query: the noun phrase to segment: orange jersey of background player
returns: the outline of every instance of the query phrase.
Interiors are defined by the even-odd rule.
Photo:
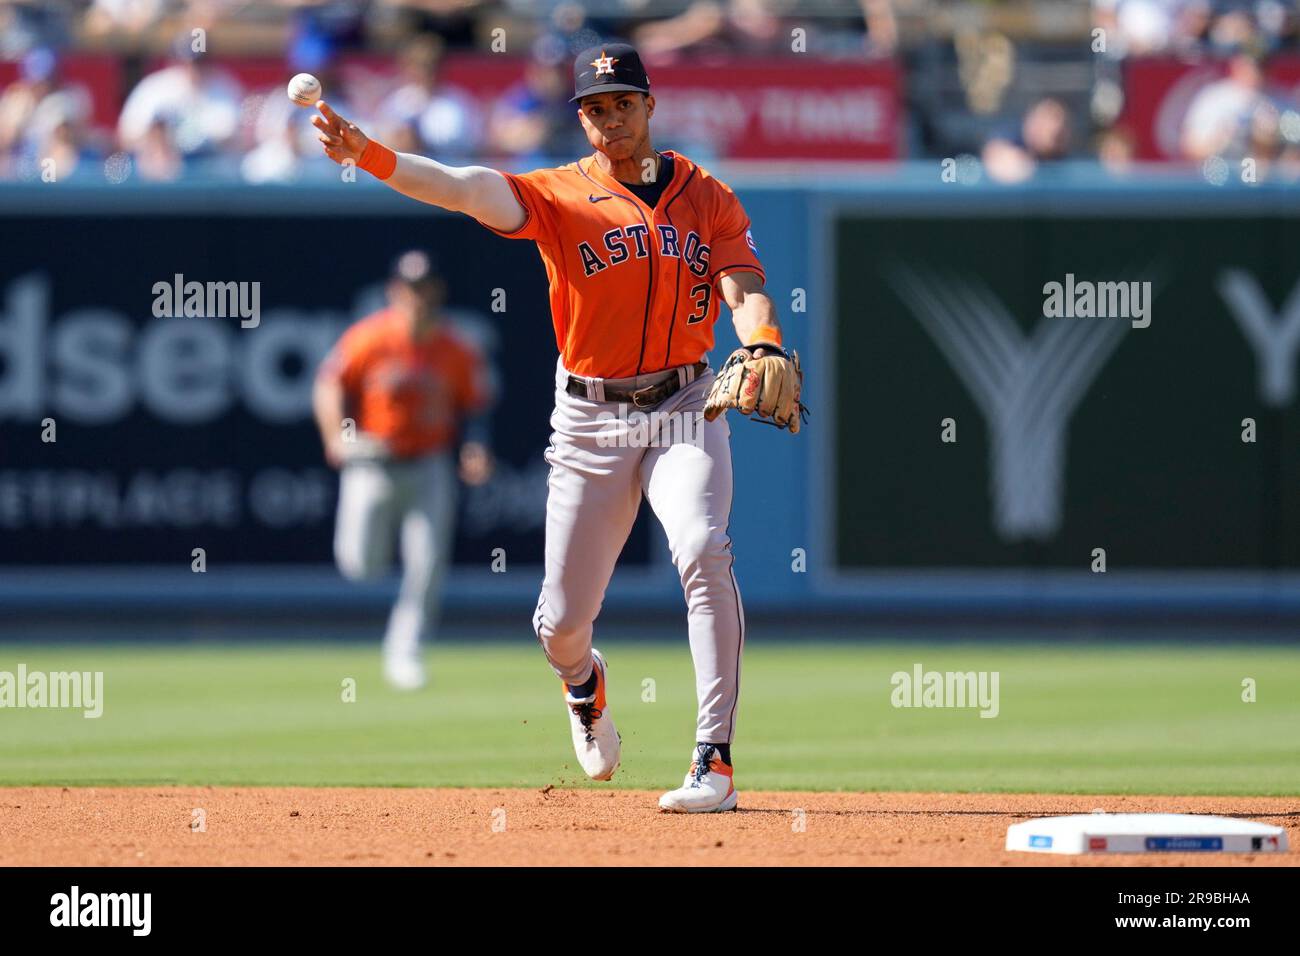
[[[763,276],[744,209],[730,188],[687,158],[670,150],[662,153],[673,158],[673,175],[653,210],[601,168],[593,156],[558,168],[505,175],[528,217],[513,233],[492,229],[503,237],[535,240],[548,274],[551,312],[564,367],[574,375],[618,379],[700,361],[714,343],[714,324],[719,313],[718,279],[728,272],[751,271]]]
[[[481,411],[490,399],[486,365],[478,352],[441,323],[418,341],[411,337],[408,324],[391,309],[384,309],[357,322],[344,333],[321,367],[320,375],[337,378],[344,390],[346,414],[355,419],[359,431],[382,439],[394,456],[407,457],[439,451],[455,442],[463,416]]]

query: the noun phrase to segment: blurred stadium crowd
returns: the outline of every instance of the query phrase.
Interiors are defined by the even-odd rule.
[[[318,74],[333,106],[394,147],[456,162],[483,161],[523,167],[588,152],[568,102],[572,52],[608,36],[631,38],[651,66],[768,62],[871,62],[896,68],[903,102],[897,160],[974,155],[994,180],[1023,181],[1063,161],[1083,161],[1116,174],[1156,159],[1172,167],[1253,160],[1263,176],[1300,179],[1300,0],[985,0],[324,0],[38,0],[0,0],[0,181],[36,181],[51,158],[59,179],[163,181],[210,177],[254,183],[298,181],[338,175],[321,154],[309,125],[283,94],[284,81],[299,70]],[[1201,70],[1199,83],[1182,89],[1176,123],[1162,147],[1144,143],[1160,133],[1135,129],[1130,101],[1155,74],[1133,69],[1143,61]],[[487,98],[455,79],[489,67],[489,58],[513,64]],[[1179,77],[1165,68],[1171,91]],[[1150,125],[1171,123],[1163,112]]]

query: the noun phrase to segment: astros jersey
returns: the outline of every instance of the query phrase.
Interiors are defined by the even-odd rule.
[[[355,418],[359,431],[382,438],[396,456],[409,457],[436,451],[455,441],[462,416],[484,408],[489,396],[485,366],[479,354],[444,327],[437,327],[422,341],[413,340],[403,319],[391,310],[382,310],[361,320],[347,330],[321,366],[321,374],[338,378],[344,390],[347,413]]]
[[[623,378],[699,361],[713,345],[713,327],[719,312],[718,280],[726,273],[746,270],[763,276],[745,211],[731,189],[680,153],[663,151],[673,157],[673,175],[653,210],[600,167],[594,156],[560,167],[521,174],[504,174],[528,215],[522,227],[512,232],[491,230],[509,238],[535,239],[547,271],[552,319],[564,366],[572,373],[588,377]]]

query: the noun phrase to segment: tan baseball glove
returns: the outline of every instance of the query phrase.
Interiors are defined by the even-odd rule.
[[[802,372],[797,352],[786,353],[780,346],[761,343],[754,346],[738,348],[730,355],[718,373],[707,397],[704,412],[706,420],[712,421],[728,409],[733,408],[754,420],[798,433],[806,409],[801,402]],[[760,357],[754,357],[753,352],[760,348],[766,353]]]

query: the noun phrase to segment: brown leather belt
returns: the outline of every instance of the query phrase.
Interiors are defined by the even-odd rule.
[[[681,374],[672,374],[661,382],[640,388],[610,384],[610,379],[605,382],[603,400],[607,402],[624,402],[633,404],[636,408],[648,408],[660,403],[680,390],[683,386]],[[594,385],[579,377],[570,375],[565,390],[571,395],[598,401]],[[700,362],[687,367],[690,371],[687,377],[687,384],[699,378],[708,368],[707,362]]]

